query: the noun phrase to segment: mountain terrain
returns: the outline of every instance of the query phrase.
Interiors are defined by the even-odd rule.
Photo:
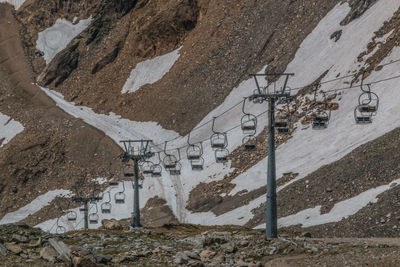
[[[187,224],[202,228],[196,234],[226,225],[235,225],[250,235],[260,234],[265,225],[266,180],[268,152],[266,103],[256,104],[248,99],[257,87],[250,73],[293,73],[285,88],[293,97],[289,102],[277,104],[276,119],[288,118],[290,134],[276,134],[277,187],[278,195],[278,223],[281,232],[299,236],[304,232],[319,239],[328,238],[395,238],[400,236],[400,179],[398,175],[400,154],[400,95],[398,88],[400,73],[400,2],[393,0],[308,1],[304,0],[261,1],[253,0],[198,0],[76,1],[12,0],[0,3],[0,225],[22,223],[52,234],[81,230],[84,224],[80,204],[73,201],[73,196],[99,196],[99,201],[89,203],[90,215],[99,218],[88,225],[92,230],[103,227],[102,220],[116,219],[126,224],[132,216],[133,192],[131,177],[124,177],[124,165],[118,157],[123,152],[122,139],[150,139],[153,156],[148,162],[161,165],[168,155],[174,155],[181,166],[180,174],[168,172],[163,166],[160,177],[146,175],[142,164],[140,199],[143,226],[148,227]],[[245,141],[240,122],[246,112],[257,116],[256,151],[244,151]],[[213,132],[226,132],[228,162],[217,163],[209,140]],[[371,123],[356,124],[358,108],[364,98],[372,95],[377,111],[370,115]],[[186,153],[191,144],[202,145],[203,170],[193,170]],[[284,77],[257,79],[260,85],[270,90],[284,88]],[[322,111],[329,115],[327,128],[316,130],[313,121],[317,113]],[[310,256],[305,265],[332,264]],[[274,258],[253,258],[256,267]],[[363,251],[361,245],[350,252],[341,249],[340,256]],[[116,202],[117,193],[124,193],[124,204]],[[105,202],[112,205],[109,213],[101,212]],[[321,249],[329,257],[334,258],[337,252]],[[183,265],[192,257],[179,254]],[[76,220],[67,219],[70,214],[77,214]],[[298,248],[297,241],[286,242]]]

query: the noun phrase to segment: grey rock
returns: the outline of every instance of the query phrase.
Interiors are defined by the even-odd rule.
[[[276,247],[271,247],[269,253],[270,255],[274,255],[278,250],[278,248]]]
[[[199,253],[198,253],[191,251],[184,251],[184,254],[188,256],[189,258],[193,259],[200,260],[200,258]]]
[[[55,239],[51,238],[49,241],[50,245],[56,250],[61,257],[67,260],[70,260],[70,258],[69,256],[71,252],[71,249],[65,243],[60,240]]]
[[[17,234],[13,234],[12,237],[12,241],[22,243],[26,243],[28,242],[28,238],[25,236]]]
[[[0,255],[5,256],[7,256],[7,250],[1,243],[0,245]]]
[[[313,237],[311,236],[313,235],[309,232],[305,232],[301,235],[304,237],[309,238]]]
[[[96,254],[95,253],[94,258],[97,264],[98,263],[102,264],[106,264],[110,262],[111,262],[112,258],[112,257],[108,255]]]
[[[18,245],[11,243],[5,243],[4,246],[5,248],[15,254],[18,254],[22,252],[22,248]]]
[[[50,262],[55,262],[56,258],[57,258],[58,254],[53,248],[49,247],[43,247],[40,251],[40,257]]]
[[[189,257],[184,253],[183,252],[179,252],[175,255],[174,262],[177,264],[185,264],[189,261]]]

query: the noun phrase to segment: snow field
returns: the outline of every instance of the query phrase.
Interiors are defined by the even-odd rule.
[[[307,209],[295,214],[285,217],[278,219],[278,227],[287,227],[292,225],[296,225],[300,224],[304,227],[309,227],[334,222],[338,222],[349,217],[350,216],[355,214],[370,203],[376,203],[378,200],[378,195],[379,195],[399,185],[400,179],[398,179],[386,185],[383,185],[366,191],[352,198],[336,203],[329,213],[321,214],[321,206],[320,205],[313,208]],[[264,228],[265,224],[260,225],[255,228]]]
[[[148,84],[152,84],[163,78],[162,77],[167,74],[174,64],[179,58],[180,56],[179,52],[182,47],[173,51],[164,55],[156,57],[155,58],[138,63],[134,69],[131,72],[130,76],[127,80],[122,89],[121,93],[132,93],[138,90],[142,86]]]
[[[74,24],[64,19],[57,19],[54,25],[39,33],[38,35],[38,39],[36,44],[36,48],[44,53],[44,59],[48,65],[56,55],[64,49],[65,49],[70,42],[84,30],[89,26],[92,20],[92,17],[89,18],[84,20],[80,20],[78,24]]]
[[[24,128],[22,124],[12,119],[8,116],[1,113],[0,114],[0,148],[10,142],[13,138],[24,130]],[[1,142],[2,138],[4,140]]]
[[[49,205],[57,196],[62,197],[70,197],[71,191],[67,190],[53,190],[39,196],[31,202],[25,206],[21,208],[16,211],[6,214],[0,221],[0,225],[5,224],[14,223],[18,222],[39,211],[43,208]]]
[[[89,203],[89,215],[95,213],[99,216],[98,224],[89,224],[89,229],[96,229],[101,227],[101,221],[104,219],[110,219],[114,218],[118,220],[121,219],[131,218],[133,210],[133,188],[132,181],[123,181],[117,186],[108,187],[105,191],[100,194],[102,200],[97,203]],[[74,211],[78,215],[76,221],[68,221],[67,216],[68,213],[59,218],[59,225],[62,225],[68,231],[84,228],[84,213],[78,210],[84,206],[81,206],[68,211]],[[140,199],[139,200],[140,208],[144,207],[149,198],[156,196],[150,193],[160,191],[159,185],[154,185],[150,179],[146,179],[143,184],[143,188],[139,195]],[[55,234],[57,227],[57,218],[56,218],[41,223],[35,226]],[[125,203],[119,204],[115,203],[115,194],[123,191],[122,183],[124,183],[125,189],[124,193],[126,194]],[[107,214],[103,214],[101,210],[101,206],[103,203],[111,201],[111,213]],[[146,194],[142,192],[150,192]],[[97,214],[96,211],[96,204],[97,206]],[[107,193],[110,192],[110,195]]]
[[[371,125],[356,125],[353,116],[353,111],[357,103],[357,99],[362,90],[355,89],[344,91],[339,102],[340,108],[333,112],[328,129],[316,132],[310,128],[304,129],[299,125],[292,138],[277,149],[277,177],[281,177],[283,173],[290,172],[300,173],[296,179],[278,189],[279,192],[286,186],[304,177],[323,166],[338,160],[359,146],[380,136],[400,126],[398,119],[400,94],[396,87],[397,79],[372,85],[372,90],[379,94],[381,103],[378,113]],[[293,60],[288,66],[286,72],[293,72],[297,75],[288,81],[291,88],[309,85],[325,72],[330,70],[321,82],[352,73],[361,67],[362,63],[357,62],[357,56],[364,50],[376,31],[390,18],[400,5],[397,0],[380,0],[359,18],[344,27],[338,23],[346,16],[350,9],[347,3],[336,5],[304,41]],[[157,195],[166,199],[174,213],[182,222],[206,224],[244,224],[252,217],[251,210],[265,201],[265,196],[261,196],[248,204],[217,217],[212,212],[200,213],[191,213],[185,209],[190,191],[200,183],[220,180],[233,171],[229,163],[223,165],[215,163],[214,155],[209,142],[205,141],[203,145],[205,162],[204,171],[198,172],[193,171],[183,155],[181,176],[172,176],[164,170],[160,178],[147,178],[141,194],[141,206],[145,204],[146,199]],[[181,137],[175,132],[163,129],[157,124],[152,122],[142,123],[126,120],[115,114],[105,115],[95,113],[89,108],[79,107],[65,101],[61,95],[49,90],[42,88],[63,110],[101,130],[117,142],[123,139],[145,138],[154,140],[154,144],[177,137],[177,139],[168,144],[168,148],[176,148],[187,144],[187,136]],[[267,157],[246,172],[238,176],[233,182],[237,185],[229,195],[233,195],[244,189],[250,191],[266,185],[266,175]],[[206,116],[198,125],[202,125],[251,94],[255,88],[253,79],[248,79],[235,88],[222,104]],[[148,83],[146,66],[162,64],[156,68],[167,70],[173,60],[167,59],[149,61],[145,64],[136,66],[129,87],[139,89],[144,83]],[[240,104],[216,120],[216,130],[224,131],[238,125],[242,114]],[[398,65],[392,64],[384,67],[381,71],[372,73],[364,83],[371,82],[399,74]],[[211,122],[191,133],[191,144],[211,137]],[[230,152],[240,146],[243,135],[240,127],[228,132],[229,148]],[[266,104],[247,104],[245,110],[256,115],[266,111]],[[132,208],[116,209],[112,216],[119,218],[129,218]],[[346,200],[348,210],[355,211],[361,204],[363,198]],[[322,85],[322,90],[346,87],[342,80]],[[336,42],[330,39],[330,35],[337,30],[343,30],[341,38]],[[400,58],[400,49],[395,49],[385,62]],[[260,116],[258,130],[263,129],[267,124],[267,116]],[[54,225],[54,220],[39,225],[45,229],[49,229],[50,225]],[[159,145],[154,151],[161,151],[164,145]],[[319,210],[313,210],[314,217],[318,215]],[[326,219],[318,221],[323,223]],[[132,194],[127,191],[128,196]]]

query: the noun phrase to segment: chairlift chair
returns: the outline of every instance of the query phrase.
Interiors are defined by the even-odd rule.
[[[105,202],[101,204],[101,210],[103,214],[107,214],[111,213],[111,210],[112,206],[110,202]]]
[[[134,166],[131,164],[125,164],[123,168],[123,173],[125,177],[133,177],[134,175]]]
[[[99,220],[99,218],[98,214],[94,213],[91,213],[89,216],[89,223],[92,224],[97,224]]]
[[[162,168],[161,163],[160,152],[156,153],[158,154],[158,163],[154,164],[152,167],[152,172],[151,176],[154,177],[160,177],[162,174]]]
[[[196,159],[190,160],[190,163],[193,171],[199,171],[203,170],[204,166],[204,160],[201,156],[199,159]]]
[[[195,160],[200,159],[203,154],[203,149],[202,142],[195,144],[190,143],[190,131],[188,135],[188,141],[187,139],[188,146],[186,152],[188,161],[189,160]]]
[[[323,98],[322,103],[324,107],[323,108],[319,107],[317,107],[313,112],[313,116],[314,116],[312,124],[312,129],[318,130],[327,128],[330,120],[331,115],[331,111],[327,106],[327,100],[326,95],[324,92],[320,92],[323,94]],[[317,96],[319,86],[318,84],[314,93],[314,99],[317,103],[316,95]]]
[[[57,223],[56,221],[57,226],[56,231],[57,234],[64,234],[66,232],[66,228],[59,223],[60,218],[61,217],[57,218]]]
[[[154,163],[150,161],[144,161],[141,165],[141,170],[143,175],[148,175],[152,174],[152,170],[154,165]]]
[[[224,163],[228,161],[228,159],[229,151],[226,149],[216,149],[215,152],[215,158],[217,163]]]
[[[369,113],[372,115],[370,116],[375,116],[379,106],[379,99],[378,95],[370,91],[370,85],[367,85],[369,89],[368,88],[369,91],[362,93],[359,97],[359,103],[358,108],[361,113]]]
[[[276,129],[278,134],[281,135],[285,135],[290,134],[289,124],[290,124],[289,120],[289,116],[287,115],[281,115],[279,116],[278,116],[276,121],[275,121],[274,125]]]
[[[112,209],[111,200],[111,195],[110,191],[107,192],[108,196],[108,200],[102,203],[101,206],[101,211],[103,214],[107,214],[111,213],[111,207]]]
[[[165,168],[165,169],[170,170],[175,168],[176,167],[177,159],[174,155],[170,154],[167,153],[167,148],[166,150],[167,145],[167,141],[165,142],[164,151],[165,157],[163,159],[163,164]]]
[[[354,117],[357,124],[367,124],[372,123],[372,117],[376,115],[379,105],[379,98],[377,94],[371,91],[371,84],[366,84],[367,88],[368,89],[364,89],[364,75],[363,73],[361,81],[360,88],[362,92],[359,97],[358,100],[358,104],[355,109],[354,112]]]
[[[372,113],[370,112],[360,112],[359,107],[358,105],[354,110],[354,117],[357,124],[367,124],[372,123]]]
[[[92,224],[97,224],[99,220],[98,211],[98,207],[96,202],[94,202],[95,212],[89,214],[89,223]]]
[[[228,146],[228,142],[227,135],[224,131],[224,133],[220,132],[216,132],[214,128],[215,124],[216,117],[214,117],[213,120],[212,127],[212,131],[213,133],[210,139],[211,147],[214,149],[224,149]]]
[[[256,150],[257,139],[256,138],[254,135],[247,135],[249,136],[245,136],[242,140],[242,144],[244,144],[244,150],[247,151],[252,151]]]
[[[77,213],[74,211],[69,211],[67,215],[67,220],[71,222],[74,221],[78,220],[77,219]]]
[[[242,131],[246,134],[255,134],[257,127],[257,118],[255,115],[245,112],[245,106],[246,98],[244,98],[243,102],[242,111],[244,115],[242,116],[241,121],[241,127]]]
[[[66,228],[64,226],[58,225],[56,229],[56,234],[64,234],[66,232]]]
[[[176,168],[172,169],[169,170],[171,176],[172,175],[180,175],[181,173],[181,164],[178,162],[177,162],[175,167]]]
[[[313,120],[312,127],[314,129],[323,129],[327,128],[329,123],[330,117],[330,109],[327,113],[327,111],[319,111],[315,116]]]
[[[175,164],[175,168],[169,170],[171,175],[180,175],[181,173],[181,168],[182,166],[180,162],[181,158],[180,154],[180,150],[179,148],[177,149],[178,153],[178,158]]]
[[[125,191],[125,187],[124,182],[122,182],[123,190],[119,192],[118,192],[114,195],[114,199],[116,204],[124,204],[125,202],[126,194],[124,193]]]

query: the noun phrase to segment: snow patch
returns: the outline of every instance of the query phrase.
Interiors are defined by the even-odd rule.
[[[99,219],[97,224],[89,224],[89,229],[96,229],[101,227],[101,221],[104,219],[110,219],[114,218],[118,220],[122,219],[131,218],[133,210],[133,186],[131,181],[124,181],[125,193],[126,196],[124,204],[115,204],[115,194],[124,190],[123,189],[122,182],[117,186],[113,186],[109,187],[99,195],[103,199],[98,203],[91,203],[89,206],[89,216],[92,214],[98,214]],[[59,218],[59,224],[66,227],[67,231],[75,230],[84,228],[84,214],[78,210],[83,206],[69,210],[77,213],[77,220],[74,222],[68,221],[67,214]],[[143,190],[140,191],[139,198],[140,208],[144,207],[149,198],[155,197],[155,194],[159,189],[154,190],[154,185],[152,179],[146,179],[143,184]],[[57,218],[40,223],[36,226],[47,232],[55,233],[57,226]],[[101,206],[103,203],[111,201],[111,213],[107,214],[103,214],[101,210]]]
[[[21,123],[18,122],[12,119],[8,116],[1,113],[0,112],[0,147],[1,147],[5,145],[13,139],[13,138],[24,130],[24,128]]]
[[[321,206],[320,205],[313,208],[307,209],[300,212],[296,214],[285,217],[278,220],[278,224],[280,227],[284,227],[301,224],[303,228],[304,227],[309,227],[334,222],[338,222],[349,217],[350,216],[355,214],[370,203],[376,203],[378,200],[377,196],[383,193],[388,190],[393,188],[399,184],[400,178],[388,184],[380,186],[366,191],[352,198],[336,203],[329,213],[321,214]],[[395,185],[393,186],[393,182]]]
[[[78,24],[74,24],[64,19],[57,19],[54,25],[39,33],[38,35],[38,39],[36,44],[36,48],[44,53],[44,59],[48,65],[54,57],[60,52],[67,47],[68,44],[78,35],[89,26],[92,20],[92,17],[89,18],[84,20],[80,20]]]
[[[17,11],[22,5],[23,5],[26,0],[0,0],[0,3],[8,3],[14,6]]]
[[[107,179],[106,178],[98,177],[100,178],[96,178],[91,181],[93,181],[100,185],[101,185],[107,182]]]
[[[131,93],[136,91],[142,86],[148,84],[152,84],[160,80],[165,74],[169,72],[172,67],[179,58],[180,56],[179,52],[182,47],[164,55],[156,57],[155,58],[138,63],[132,71],[130,75],[122,89],[121,93]]]
[[[57,197],[70,197],[71,191],[67,190],[53,190],[39,196],[27,205],[23,207],[16,211],[6,214],[0,221],[0,225],[4,224],[15,223],[20,221],[37,212],[48,205]]]

